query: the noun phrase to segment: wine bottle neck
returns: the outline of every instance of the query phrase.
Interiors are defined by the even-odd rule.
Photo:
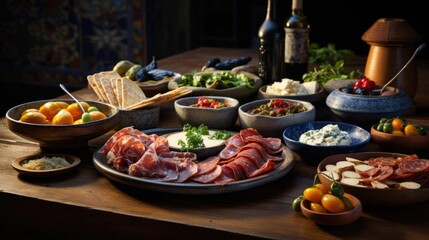
[[[266,19],[275,19],[277,17],[276,14],[276,10],[277,0],[267,0],[267,6]]]
[[[292,3],[292,12],[295,13],[302,12],[303,6],[303,0],[293,0]]]

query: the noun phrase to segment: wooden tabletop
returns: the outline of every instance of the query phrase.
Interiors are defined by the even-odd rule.
[[[95,169],[92,160],[92,154],[113,132],[91,141],[88,148],[63,152],[75,154],[83,159],[76,171],[68,175],[51,179],[31,179],[20,177],[12,167],[11,162],[18,157],[41,152],[40,146],[28,142],[8,130],[3,117],[0,123],[0,213],[0,235],[17,239],[42,239],[59,238],[64,239],[89,238],[124,239],[128,238],[154,239],[282,239],[425,239],[429,233],[429,222],[427,218],[429,211],[429,202],[407,206],[389,207],[364,205],[362,218],[351,224],[339,227],[328,227],[316,225],[301,214],[292,210],[291,203],[307,187],[312,185],[316,167],[305,164],[297,154],[294,168],[282,178],[262,186],[242,191],[223,194],[198,196],[163,193],[127,186],[110,180]],[[256,50],[245,49],[200,48],[158,61],[159,68],[167,69],[182,73],[199,70],[206,61],[215,56],[223,59],[249,55],[253,58],[252,63],[257,64]],[[415,99],[416,111],[407,118],[429,127],[429,112],[428,85],[429,73],[427,62],[419,62],[419,87]],[[159,128],[181,127],[174,111],[170,108],[161,108]],[[90,89],[84,88],[73,93],[80,99],[97,99]],[[386,151],[372,141],[364,151]],[[356,64],[362,67],[362,58]],[[424,156],[428,158],[428,152],[423,152]]]

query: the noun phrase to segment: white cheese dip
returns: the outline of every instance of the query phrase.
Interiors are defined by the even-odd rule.
[[[337,125],[329,124],[318,130],[310,130],[300,135],[299,141],[311,145],[330,146],[343,145],[350,145],[352,142],[351,138],[346,131],[341,131]]]
[[[178,145],[179,140],[186,142],[186,132],[176,132],[178,133],[174,133],[167,136],[167,139],[170,147],[174,148],[179,149],[181,148],[179,144]],[[209,130],[209,135],[202,135],[203,141],[206,148],[218,146],[224,144],[225,140],[210,139],[208,138],[216,132],[212,130]]]

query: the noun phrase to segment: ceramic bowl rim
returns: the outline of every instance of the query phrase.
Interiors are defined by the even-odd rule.
[[[245,103],[238,107],[240,117],[241,116],[252,117],[266,119],[275,119],[273,120],[284,119],[290,117],[298,116],[310,113],[311,112],[316,110],[314,105],[310,102],[306,101],[293,99],[283,98],[268,98],[266,99],[262,99],[256,100],[246,103]],[[278,117],[266,115],[256,115],[248,113],[247,110],[248,110],[254,106],[258,106],[266,103],[270,101],[271,99],[275,99],[284,100],[297,103],[301,103],[304,104],[307,109],[306,111]]]
[[[288,127],[284,130],[282,135],[284,139],[286,139],[290,142],[295,144],[299,144],[307,147],[318,148],[327,149],[348,148],[352,148],[364,145],[368,143],[371,139],[371,135],[368,131],[363,128],[356,125],[342,122],[330,121],[312,121],[314,122],[309,122],[300,124],[296,124]],[[297,127],[306,125],[307,124],[316,124],[314,123],[318,124],[319,123],[324,126],[328,125],[329,124],[334,124],[352,127],[352,128],[361,130],[361,131],[365,133],[366,137],[363,141],[359,141],[351,144],[349,145],[337,145],[331,146],[317,145],[313,145],[301,142],[298,140],[293,139],[289,137],[286,133]]]
[[[217,111],[221,110],[223,111],[226,109],[233,109],[238,107],[240,102],[236,99],[231,97],[222,96],[206,95],[208,96],[203,95],[207,98],[211,98],[215,100],[220,100],[227,101],[232,103],[234,103],[230,106],[219,108],[199,108],[188,105],[184,105],[183,102],[194,100],[195,100],[195,103],[200,97],[204,97],[203,96],[194,96],[185,97],[177,99],[174,101],[174,105],[183,109],[192,109],[211,110]]]
[[[43,100],[39,100],[22,103],[14,106],[7,110],[6,114],[6,118],[16,124],[20,124],[29,126],[44,127],[66,128],[73,127],[77,128],[82,127],[88,127],[102,123],[114,118],[118,117],[120,110],[117,106],[113,105],[112,104],[94,100],[80,100],[88,103],[94,103],[104,105],[113,109],[114,109],[112,114],[103,119],[82,124],[63,125],[49,124],[40,124],[34,123],[22,122],[10,116],[12,112],[23,106],[27,105],[36,104],[41,104],[40,106],[48,102],[53,101],[76,102],[72,99],[47,99]]]

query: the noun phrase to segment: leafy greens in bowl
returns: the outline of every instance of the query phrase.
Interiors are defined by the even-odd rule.
[[[258,90],[262,85],[262,79],[257,75],[247,72],[240,72],[235,74],[230,71],[215,71],[211,72],[207,72],[185,73],[180,77],[169,82],[168,86],[169,90],[173,90],[182,86],[186,86],[193,91],[189,96],[220,96],[236,98],[241,101],[242,100],[252,99],[256,97]]]

